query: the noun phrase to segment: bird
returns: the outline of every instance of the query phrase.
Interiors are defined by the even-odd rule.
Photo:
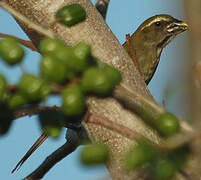
[[[139,66],[140,67],[136,67],[140,70],[143,80],[148,84],[149,83],[153,76],[159,63],[161,54],[163,49],[167,44],[173,40],[175,36],[187,30],[188,26],[186,22],[176,19],[173,17],[167,14],[160,14],[149,18],[142,23],[132,35],[130,38],[131,44],[134,50],[136,55],[136,59]],[[127,40],[123,45],[124,48],[131,57],[131,52]]]
[[[133,48],[136,55],[136,59],[138,63],[138,68],[145,83],[148,84],[152,78],[155,72],[159,62],[162,50],[168,43],[172,41],[175,36],[187,30],[188,26],[186,22],[176,19],[170,15],[164,14],[160,14],[151,17],[143,22],[137,29],[130,37],[131,45],[127,41],[122,45],[129,55],[132,56],[132,53],[129,47]],[[23,164],[36,149],[49,137],[44,133],[41,135],[27,152],[21,160],[20,160],[12,171],[12,173]]]

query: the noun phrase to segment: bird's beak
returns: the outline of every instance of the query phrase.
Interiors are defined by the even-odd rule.
[[[167,31],[165,32],[176,34],[178,34],[182,32],[187,30],[188,28],[188,24],[185,22],[177,20],[175,20],[175,21],[171,23],[167,26],[165,30]]]

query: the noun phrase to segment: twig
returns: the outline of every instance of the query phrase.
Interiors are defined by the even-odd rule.
[[[148,139],[147,138],[135,131],[120,124],[118,124],[101,115],[90,115],[86,122],[88,123],[92,123],[98,125],[100,125],[104,127],[120,134],[132,140],[138,140],[144,138]],[[154,143],[155,147],[159,145]],[[151,142],[152,144],[153,144],[153,142]]]
[[[145,110],[149,109],[149,111],[153,112],[152,116],[158,115],[158,117],[161,113],[165,112],[165,109],[162,108],[158,105],[152,101],[144,97],[137,92],[133,91],[132,91],[128,88],[122,84],[118,85],[117,85],[114,91],[113,96],[114,98],[118,100],[134,112],[140,113],[142,111],[147,111]],[[147,109],[144,109],[145,108]]]
[[[62,85],[56,83],[52,83],[50,87],[51,89],[51,93],[54,94],[58,94],[62,91],[63,87]],[[10,92],[11,93],[15,93],[17,90],[17,85],[15,84],[9,84],[11,85],[7,85],[9,86],[7,87]]]
[[[106,16],[108,7],[110,0],[96,0],[96,2],[95,6],[99,12],[103,17],[105,20]]]
[[[115,122],[111,121],[107,118],[102,116],[103,115],[90,115],[87,121],[85,122],[90,123],[91,123],[103,126],[104,127],[120,134],[132,140],[136,140],[145,139],[151,144],[162,151],[168,151],[174,149],[190,142],[197,137],[199,137],[199,135],[194,133],[187,133],[185,132],[179,133],[172,137],[167,139],[163,139],[161,138],[158,144],[150,140],[146,137],[139,133],[133,130],[122,125],[118,124]]]
[[[23,15],[12,8],[4,2],[2,1],[0,1],[0,7],[1,7],[7,11],[11,14],[16,18],[21,21],[22,21],[27,25],[28,25],[29,28],[31,28],[44,35],[47,37],[54,38],[55,36],[55,34],[51,31],[47,29],[45,29],[38,25],[32,22],[27,18]]]
[[[54,106],[56,105],[52,106],[41,106],[35,105],[32,105],[24,107],[18,109],[14,111],[14,117],[15,119],[18,118],[25,116],[31,116],[35,114],[37,114],[44,110],[49,110],[53,109],[56,110],[61,111],[60,107]]]
[[[130,34],[126,34],[126,39],[128,47],[129,53],[135,65],[135,66],[141,75],[142,75],[138,61],[136,55],[133,45],[131,42]]]
[[[146,98],[134,91],[129,90],[129,89],[122,84],[121,84],[117,86],[116,87],[114,91],[113,96],[113,97],[123,104],[129,109],[133,112],[135,112],[144,120],[149,123],[150,123],[160,116],[163,113],[167,111],[155,103]],[[193,132],[193,128],[190,125],[183,121],[180,121],[180,126],[182,131],[185,131],[191,133]],[[147,118],[148,116],[148,120]]]
[[[149,120],[151,119],[152,121],[162,113],[166,111],[165,110],[159,106],[157,104],[153,103],[142,96],[134,92],[130,92],[127,88],[121,85],[118,85],[113,95],[115,98],[124,104],[126,104],[129,109],[138,113],[141,118],[143,119],[144,114],[148,113],[149,115]],[[172,149],[188,142],[195,136],[193,130],[189,125],[182,121],[181,120],[180,124],[182,132],[185,131],[186,135],[183,133],[179,133],[175,136],[174,137],[167,140],[165,140],[159,144],[154,144],[160,149]],[[137,139],[142,138],[142,135],[122,125],[117,124],[102,117],[98,120],[97,118],[93,116],[94,120],[90,119],[88,122],[92,123],[92,122],[100,125],[119,133],[126,137],[130,138],[131,139]],[[62,110],[59,107],[55,106],[51,107],[47,106],[43,107],[37,106],[31,106],[29,107],[25,107],[17,110],[14,114],[15,118],[21,117],[27,115],[32,116],[30,115],[36,114],[43,110],[54,109],[58,110],[58,111]],[[70,124],[69,123],[69,128],[74,129],[76,129]]]
[[[23,45],[34,51],[37,51],[38,53],[38,50],[31,41],[21,39],[14,36],[2,33],[0,33],[0,37],[7,38],[13,38],[14,39]]]

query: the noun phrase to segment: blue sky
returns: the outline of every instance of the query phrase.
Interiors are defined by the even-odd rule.
[[[31,117],[26,117],[15,120],[8,134],[0,138],[0,179],[11,180],[15,180],[23,178],[35,169],[45,158],[48,155],[55,150],[65,142],[65,129],[59,139],[55,140],[49,139],[45,142],[15,174],[11,174],[12,169],[41,133],[37,120],[37,116],[33,116]],[[142,22],[149,17],[158,14],[170,14],[176,18],[185,20],[183,9],[182,0],[171,0],[167,1],[161,0],[134,0],[118,1],[111,0],[106,21],[109,26],[122,44],[125,40],[125,35],[128,33],[132,34],[140,24]],[[166,47],[162,54],[159,67],[154,77],[149,86],[150,90],[157,101],[160,105],[164,96],[164,92],[167,87],[173,87],[174,91],[173,95],[170,93],[172,97],[167,102],[167,108],[171,111],[176,113],[180,116],[184,116],[185,109],[182,107],[178,108],[179,103],[183,103],[180,96],[185,88],[185,69],[187,52],[186,45],[187,33],[180,35]],[[99,167],[87,168],[80,165],[79,160],[79,155],[80,147],[79,149],[57,164],[43,179],[48,180],[62,179],[66,178],[72,180],[91,180],[99,177],[103,177],[107,175],[107,171],[105,167]],[[24,39],[28,39],[24,32],[22,31],[13,18],[0,8],[0,32],[3,33],[11,34]],[[39,60],[40,55],[27,49],[26,50],[26,58],[23,65],[27,71],[36,74],[38,73]],[[6,75],[8,81],[11,83],[17,82],[22,73],[18,66],[10,68],[0,61],[0,72]],[[52,105],[56,104],[59,106],[60,102],[57,97],[53,97],[47,103]]]

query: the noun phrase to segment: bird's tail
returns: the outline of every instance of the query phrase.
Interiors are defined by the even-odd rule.
[[[13,174],[17,168],[17,171],[22,165],[30,156],[44,141],[48,138],[48,135],[43,132],[42,134],[36,141],[32,146],[23,157],[17,164],[13,170],[12,171]]]

